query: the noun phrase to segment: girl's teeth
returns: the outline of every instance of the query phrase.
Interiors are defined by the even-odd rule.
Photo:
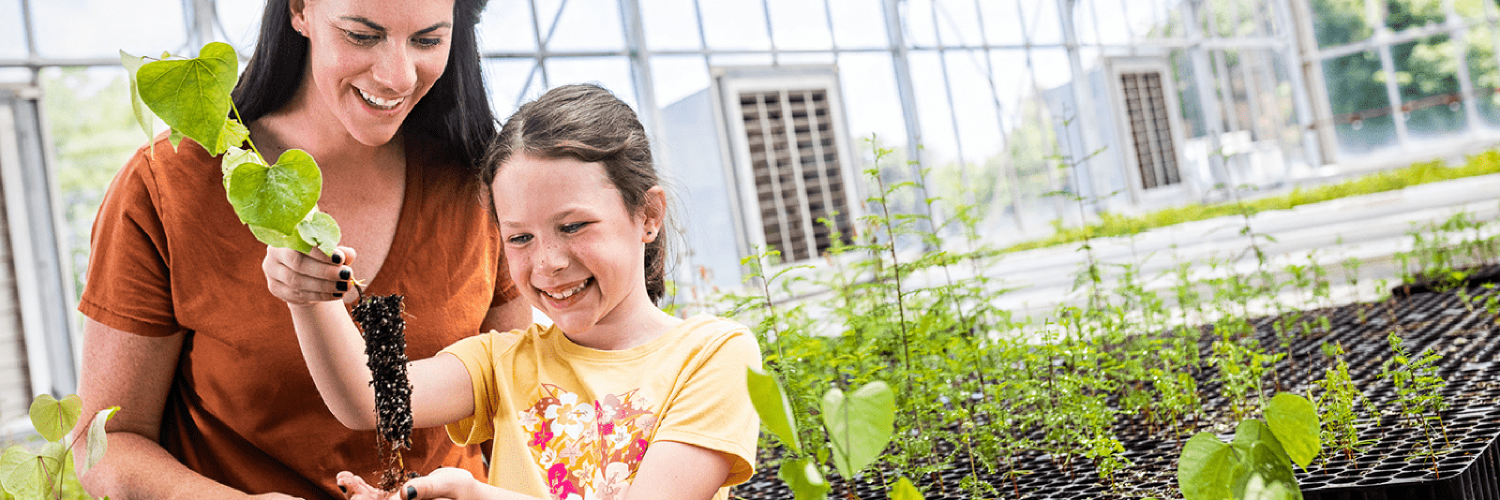
[[[589,284],[592,278],[571,289],[560,293],[543,292],[552,298],[560,300],[568,298],[581,291]]]
[[[389,100],[379,98],[371,95],[359,89],[359,95],[368,103],[378,108],[389,109],[393,108],[403,102],[405,98],[400,98]]]

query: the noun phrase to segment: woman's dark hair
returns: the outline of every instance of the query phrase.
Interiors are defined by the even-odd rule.
[[[475,27],[488,0],[455,0],[453,28],[449,56],[444,73],[409,114],[402,126],[404,132],[417,132],[436,137],[446,151],[452,151],[465,166],[473,168],[484,153],[484,148],[496,135],[496,121],[485,92]],[[292,99],[302,79],[309,41],[291,27],[290,0],[267,0],[255,51],[231,95],[243,121],[247,124],[284,106]]]
[[[582,84],[564,86],[552,89],[536,100],[522,105],[506,122],[481,163],[481,178],[485,185],[491,184],[502,165],[518,153],[545,158],[570,157],[585,162],[602,164],[607,176],[618,191],[629,213],[639,214],[646,209],[646,192],[660,184],[645,129],[632,109],[607,90],[596,85]],[[648,297],[657,304],[665,293],[665,270],[668,252],[668,234],[659,234],[645,249],[645,277]],[[664,230],[669,226],[664,219],[668,207],[663,206]]]

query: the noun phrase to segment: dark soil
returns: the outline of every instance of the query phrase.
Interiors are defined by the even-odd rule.
[[[372,373],[372,383],[375,393],[377,415],[377,444],[385,469],[377,486],[386,491],[392,491],[412,476],[400,459],[400,450],[409,448],[413,421],[410,405],[411,388],[406,371],[407,363],[403,296],[394,294],[364,298],[353,309],[352,316],[362,330],[366,345],[367,364]]]

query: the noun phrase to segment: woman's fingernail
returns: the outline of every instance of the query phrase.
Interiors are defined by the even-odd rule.
[[[352,272],[349,268],[345,268],[340,270],[339,279],[344,280],[349,280],[352,276]]]
[[[414,486],[407,486],[405,491],[407,500],[415,500],[417,496],[417,491]]]
[[[343,260],[342,252],[335,251],[331,256],[332,262],[336,264],[341,264]]]
[[[336,289],[341,292],[348,291],[348,281],[340,281],[336,283]]]
[[[342,493],[347,494],[347,489],[346,487],[342,485],[338,485],[338,487],[341,491]]]

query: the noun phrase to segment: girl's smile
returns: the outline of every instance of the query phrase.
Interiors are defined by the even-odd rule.
[[[649,299],[645,286],[644,245],[654,240],[662,218],[648,209],[632,215],[601,164],[568,157],[538,157],[522,153],[506,161],[495,177],[492,193],[511,276],[529,300],[577,344],[606,350],[633,343],[634,325],[655,320],[662,314]],[[657,198],[664,200],[659,187],[652,191]]]

